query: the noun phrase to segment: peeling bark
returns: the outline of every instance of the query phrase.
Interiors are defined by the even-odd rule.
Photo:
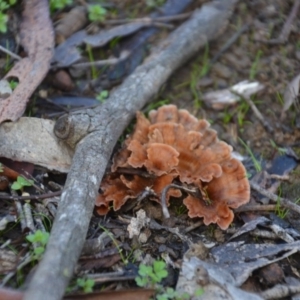
[[[104,174],[107,163],[110,158],[115,143],[134,115],[136,111],[140,109],[152,99],[164,83],[177,68],[181,66],[209,41],[217,37],[227,25],[227,21],[237,0],[222,0],[212,2],[195,11],[191,18],[172,33],[168,39],[161,44],[145,62],[142,66],[138,67],[111,95],[109,99],[102,105],[94,109],[83,110],[59,119],[55,127],[55,134],[76,149],[69,175],[63,191],[45,255],[31,281],[24,299],[29,300],[44,300],[61,299],[67,285],[72,276],[73,271],[83,246],[99,185]]]

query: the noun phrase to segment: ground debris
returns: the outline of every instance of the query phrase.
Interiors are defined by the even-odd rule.
[[[43,166],[51,170],[56,170],[62,172],[68,172],[70,167],[73,153],[73,150],[67,147],[63,144],[59,143],[53,132],[54,121],[50,120],[35,118],[24,117],[14,123],[5,123],[0,125],[0,141],[1,139],[0,150],[1,156],[15,160],[20,161],[30,162],[37,165]]]
[[[54,37],[52,25],[49,15],[48,1],[44,0],[31,0],[25,2],[25,8],[23,14],[23,19],[20,27],[21,29],[20,35],[21,43],[27,53],[26,57],[16,63],[12,69],[6,74],[5,79],[13,79],[17,78],[18,84],[11,96],[0,101],[0,123],[6,120],[16,121],[24,112],[29,98],[44,78],[49,70],[54,44]]]
[[[296,241],[288,244],[245,244],[242,242],[234,242],[215,247],[210,251],[218,266],[226,270],[235,278],[235,282],[237,286],[241,285],[251,276],[253,271],[257,269],[283,259],[299,251],[300,249],[300,241]]]
[[[182,293],[185,292],[189,294],[194,300],[203,299],[213,300],[218,299],[238,300],[242,299],[253,300],[263,300],[260,296],[239,289],[234,277],[225,269],[221,266],[208,263],[196,257],[191,257],[189,258],[184,258],[180,274],[176,288],[177,291]],[[198,292],[199,296],[196,296]]]

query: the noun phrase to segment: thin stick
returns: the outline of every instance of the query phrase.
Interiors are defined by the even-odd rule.
[[[240,212],[257,211],[274,211],[279,207],[276,205],[244,205],[246,206],[242,206],[234,210],[236,212]]]
[[[15,54],[9,50],[0,45],[0,51],[1,51],[9,55],[17,60],[21,60],[22,58],[16,54]]]
[[[257,40],[257,41],[272,45],[281,44],[285,43],[287,41],[292,28],[292,24],[297,15],[299,8],[300,4],[300,0],[295,0],[294,4],[290,13],[286,21],[278,38],[277,39],[265,40]]]
[[[168,16],[152,18],[145,18],[129,19],[111,20],[109,20],[105,21],[105,24],[112,25],[117,25],[126,23],[143,22],[147,23],[160,22],[176,21],[180,20],[184,20],[190,17],[191,13],[182,13],[184,14],[180,14],[172,16]]]
[[[72,67],[77,68],[85,68],[93,66],[101,66],[114,65],[126,59],[130,56],[131,52],[129,51],[124,51],[120,56],[119,58],[114,58],[103,60],[93,61],[89,62],[79,63],[72,65]]]
[[[0,193],[0,199],[3,200],[17,200],[21,201],[30,200],[38,200],[50,198],[54,197],[59,196],[61,195],[62,191],[55,191],[57,192],[53,192],[40,195],[30,195],[26,196],[10,195],[12,196],[5,195],[1,195]]]
[[[271,126],[264,116],[263,116],[254,103],[251,99],[250,97],[246,96],[240,94],[235,92],[236,91],[230,91],[233,93],[239,96],[243,99],[245,100],[252,110],[255,115],[265,128],[269,133],[273,133],[274,131],[273,127]]]
[[[180,185],[174,184],[169,184],[163,189],[161,197],[161,202],[163,214],[166,219],[171,217],[170,216],[167,206],[167,192],[168,192],[170,188],[175,188],[183,190],[189,193],[193,194],[197,193],[197,190],[195,189],[191,189]]]
[[[146,171],[139,169],[123,168],[118,168],[116,171],[117,173],[122,174],[137,175],[146,178],[156,178],[157,176],[153,174],[149,173]]]
[[[212,59],[210,62],[211,65],[215,63],[227,50],[231,47],[244,32],[248,30],[251,24],[252,23],[246,23],[248,24],[244,24],[238,31],[233,34],[230,38],[222,47],[218,52]]]
[[[300,285],[287,285],[279,284],[269,289],[264,291],[259,294],[262,298],[263,299],[281,299],[290,296],[294,294],[298,294],[300,291]]]
[[[286,208],[288,208],[300,214],[300,206],[297,205],[291,201],[289,199],[280,197],[264,189],[258,185],[258,184],[251,181],[250,180],[250,184],[251,188],[255,190],[263,195],[276,202],[278,202],[279,201],[282,206]]]
[[[183,230],[183,231],[185,234],[203,225],[203,223],[204,225],[203,220],[202,220],[195,222],[195,223],[188,227]]]

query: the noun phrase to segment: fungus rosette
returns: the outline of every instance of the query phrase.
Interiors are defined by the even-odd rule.
[[[204,224],[216,223],[223,229],[227,229],[234,217],[231,208],[236,208],[248,202],[250,197],[250,189],[244,166],[231,156],[232,147],[218,139],[216,131],[212,130],[207,120],[199,120],[184,110],[179,110],[173,105],[166,105],[149,113],[149,121],[141,112],[137,112],[137,121],[134,132],[126,139],[121,150],[114,156],[112,170],[114,174],[104,178],[101,187],[102,192],[96,200],[97,213],[103,214],[108,211],[109,202],[113,202],[114,210],[118,209],[130,198],[135,198],[147,187],[151,187],[159,199],[164,187],[172,183],[175,179],[186,185],[199,189],[200,198],[190,194],[185,197],[183,202],[189,210],[188,214],[191,218],[198,217],[203,217]],[[117,173],[119,168],[140,169],[149,173],[152,178],[143,178],[137,174],[128,178]],[[182,193],[170,188],[167,195],[168,201],[171,196],[180,197]]]

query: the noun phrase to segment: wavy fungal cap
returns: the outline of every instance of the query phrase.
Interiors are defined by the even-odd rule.
[[[118,210],[129,198],[135,198],[147,188],[151,188],[156,196],[152,200],[160,201],[162,190],[176,179],[183,184],[197,188],[202,196],[198,198],[190,194],[184,198],[183,202],[189,210],[188,214],[191,218],[202,217],[205,224],[216,223],[223,229],[227,229],[233,220],[234,216],[231,208],[236,208],[248,202],[250,197],[250,188],[245,169],[241,162],[231,157],[232,147],[218,139],[216,131],[212,130],[207,120],[199,120],[190,114],[187,110],[179,109],[173,105],[165,105],[156,110],[150,111],[148,120],[141,112],[137,112],[137,122],[133,133],[124,141],[122,149],[113,157],[112,174],[105,177],[100,187],[102,192],[96,200],[96,208],[98,213],[102,215],[107,213],[109,209],[109,203],[112,202],[114,210]],[[116,172],[119,168],[125,168],[141,170],[152,176],[146,177],[139,175],[121,175]],[[178,190],[172,188],[168,190],[167,199],[168,203],[171,197],[181,197],[182,193]]]

